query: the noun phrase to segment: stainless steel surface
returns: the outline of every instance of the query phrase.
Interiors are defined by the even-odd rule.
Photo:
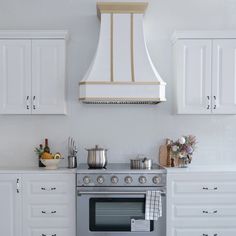
[[[131,169],[151,169],[152,165],[152,160],[145,157],[143,158],[139,158],[131,159],[130,162]]]
[[[78,151],[77,148],[75,140],[71,137],[69,137],[68,140],[68,156],[76,156]]]
[[[128,190],[122,191],[82,191],[78,190],[77,193],[79,195],[94,195],[92,194],[101,195],[115,195],[113,194],[120,195],[146,195],[146,191],[139,191],[135,192],[133,191],[126,191]],[[163,190],[161,190],[161,195],[165,196],[166,192]]]
[[[87,163],[90,168],[98,169],[101,168],[105,168],[107,164],[107,149],[99,148],[97,144],[95,147],[95,148],[90,149],[86,149],[88,152]]]
[[[116,235],[123,236],[128,236],[132,235],[139,236],[165,236],[165,227],[166,215],[165,211],[166,199],[166,170],[157,165],[153,165],[151,169],[131,169],[129,163],[126,164],[109,164],[106,169],[88,169],[87,165],[79,165],[77,172],[77,226],[78,230],[77,235],[90,236],[101,236],[108,235],[112,236]],[[124,207],[120,209],[119,201],[123,202],[128,205],[130,201],[136,203],[138,198],[144,205],[147,190],[156,190],[161,192],[163,208],[163,216],[157,221],[152,222],[153,228],[147,227],[148,230],[140,232],[131,232],[131,220],[128,224],[126,219],[126,225],[129,224],[130,229],[125,231],[117,231],[112,227],[113,230],[106,230],[107,225],[112,224],[116,224],[117,216],[111,213],[113,205],[114,209],[118,210],[121,218],[123,214],[127,216],[127,212]],[[110,213],[109,218],[104,230],[91,230],[90,226],[91,222],[91,216],[94,221],[98,218],[101,220],[99,213],[95,216],[90,214],[97,214],[90,202],[94,201],[109,203],[109,211]],[[141,220],[145,218],[135,218],[135,214],[129,211],[128,215],[129,219]],[[140,205],[136,205],[135,209],[140,212],[141,210]]]
[[[77,168],[77,157],[75,156],[68,156],[68,168]]]

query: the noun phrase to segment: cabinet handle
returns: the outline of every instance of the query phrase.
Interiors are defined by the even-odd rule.
[[[20,187],[19,178],[17,178],[16,185],[16,192],[19,193],[20,191]]]
[[[216,96],[213,96],[214,100],[214,104],[213,109],[216,109],[217,108],[216,101]]]
[[[33,98],[33,107],[34,111],[36,108],[35,101],[36,97],[34,95]]]
[[[207,187],[204,187],[201,189],[209,191],[214,191],[218,190],[218,187],[215,187],[211,189]]]
[[[218,212],[218,210],[213,210],[215,211],[210,212],[206,210],[203,210],[202,213],[205,214],[217,214]]]
[[[56,190],[56,187],[47,188],[45,187],[41,187],[41,190],[46,191],[52,191]]]
[[[56,211],[49,211],[51,212],[45,211],[41,211],[43,215],[44,214],[56,214]]]
[[[47,234],[42,234],[42,236],[56,236],[58,234],[49,234],[51,235]]]
[[[209,234],[204,234],[203,232],[202,236],[209,236]],[[214,234],[212,235],[214,236],[218,236],[218,234],[216,233]]]
[[[210,96],[207,96],[207,108],[209,111],[210,107]]]
[[[26,106],[27,110],[31,109],[29,107],[29,96],[27,96],[26,99]]]

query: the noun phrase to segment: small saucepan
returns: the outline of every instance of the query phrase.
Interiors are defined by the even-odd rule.
[[[152,160],[145,157],[143,158],[139,158],[131,159],[130,161],[130,165],[131,169],[151,169],[152,167]]]

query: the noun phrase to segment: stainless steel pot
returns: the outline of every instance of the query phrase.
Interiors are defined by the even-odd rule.
[[[152,165],[152,160],[145,157],[146,158],[141,158],[131,159],[130,161],[130,165],[131,169],[151,169]]]
[[[86,149],[88,152],[87,163],[89,167],[89,168],[93,168],[98,169],[105,168],[107,164],[107,149],[100,148],[97,144],[95,147],[96,148]]]

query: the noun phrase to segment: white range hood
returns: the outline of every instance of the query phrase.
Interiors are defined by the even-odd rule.
[[[136,3],[110,2],[98,2],[97,7],[98,16],[101,20],[101,26],[98,46],[96,54],[92,63],[86,75],[80,83],[80,100],[85,103],[93,103],[97,104],[102,103],[123,104],[156,104],[162,101],[166,101],[165,96],[165,87],[166,83],[162,80],[155,68],[150,58],[146,45],[143,28],[143,16],[148,4],[141,2]]]

